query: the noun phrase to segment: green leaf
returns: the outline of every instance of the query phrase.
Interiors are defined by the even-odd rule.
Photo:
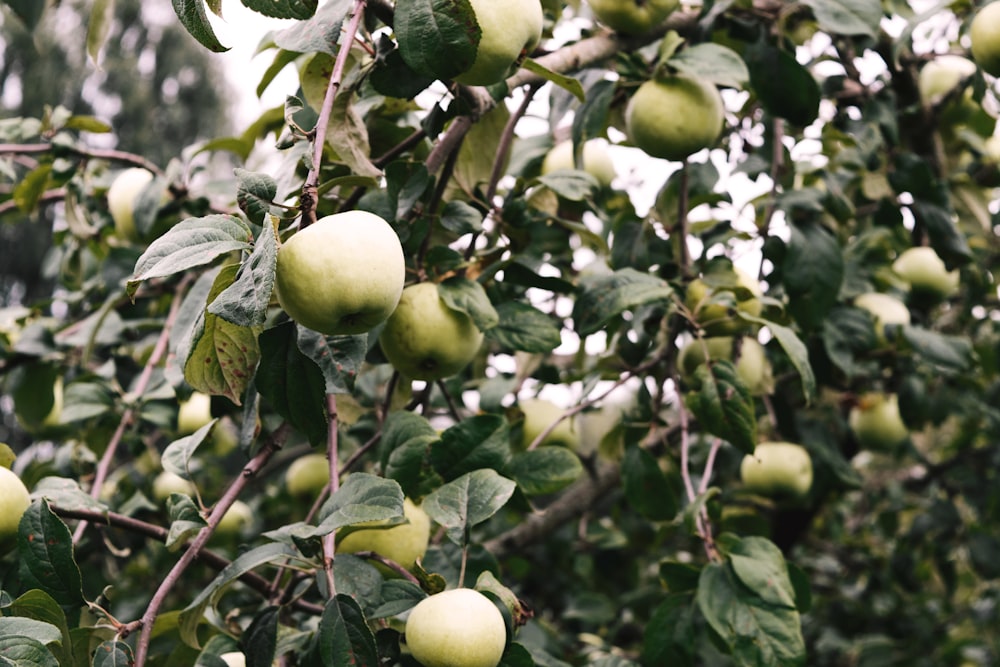
[[[252,230],[238,217],[227,215],[211,215],[201,218],[190,218],[183,220],[153,242],[137,260],[132,279],[128,282],[127,291],[130,296],[134,295],[141,281],[171,275],[210,263],[219,257],[234,251],[250,251],[253,238]]]
[[[575,147],[582,146],[587,140],[603,135],[608,122],[610,108],[618,89],[617,82],[603,79],[596,82],[588,88],[585,101],[574,113],[571,129],[571,138]]]
[[[83,490],[77,480],[54,476],[47,476],[36,483],[32,490],[33,496],[46,498],[58,507],[63,509],[105,512],[109,509],[106,505]]]
[[[266,220],[265,216],[270,213],[277,193],[277,183],[274,178],[267,174],[252,172],[237,167],[234,172],[238,179],[237,204],[251,221]]]
[[[902,337],[923,362],[927,362],[943,372],[954,373],[961,372],[971,368],[974,358],[974,351],[968,338],[943,334],[916,326],[904,325],[901,329]]]
[[[208,19],[203,0],[171,0],[174,10],[181,23],[189,33],[201,44],[213,52],[224,52],[230,49],[220,43]]]
[[[61,665],[71,664],[71,656],[72,642],[65,613],[56,601],[47,593],[38,589],[32,589],[19,596],[9,607],[4,608],[4,614],[32,619],[49,624],[59,629],[60,635],[59,644],[51,648]]]
[[[644,448],[637,446],[627,447],[622,463],[621,471],[625,496],[630,504],[641,516],[654,521],[667,521],[673,519],[678,511],[678,501],[681,489],[676,487],[661,469],[655,457]]]
[[[30,637],[44,644],[58,643],[62,641],[62,634],[59,628],[47,622],[30,618],[14,616],[6,616],[0,626],[0,639],[16,636]]]
[[[745,453],[752,453],[756,444],[757,427],[753,400],[749,391],[739,378],[734,365],[729,360],[716,360],[698,367],[695,376],[700,385],[696,392],[690,392],[685,398],[685,403],[698,420],[701,428],[706,432],[722,438]]]
[[[837,307],[832,309],[824,320],[821,335],[826,354],[848,379],[867,373],[870,364],[866,364],[863,358],[865,353],[875,347],[876,339],[871,319],[867,312],[857,308],[847,307]]]
[[[366,473],[351,473],[338,490],[329,497],[321,508],[317,516],[319,522],[317,527],[304,535],[311,537],[320,537],[340,528],[372,521],[384,521],[389,525],[403,521],[403,492],[399,484],[394,481]]]
[[[778,547],[765,537],[749,536],[740,539],[730,550],[728,555],[735,575],[744,585],[766,602],[779,607],[796,609],[795,594],[784,557]]]
[[[0,665],[14,667],[60,667],[59,663],[50,651],[40,642],[32,637],[22,636],[0,637]]]
[[[200,531],[207,523],[192,499],[186,495],[178,493],[171,493],[167,500],[167,507],[169,522],[169,529],[165,544],[168,549],[173,550],[182,545],[188,539]]]
[[[297,344],[301,352],[311,359],[320,369],[324,377],[326,394],[348,394],[353,390],[355,380],[360,372],[368,349],[367,341],[368,335],[364,334],[352,336],[326,336],[304,327],[299,327]]]
[[[696,629],[693,622],[694,614],[690,595],[673,593],[667,596],[655,609],[645,629],[642,651],[643,664],[652,665],[682,665],[695,664],[694,658]]]
[[[442,432],[439,440],[431,443],[430,454],[430,461],[433,467],[444,480],[452,480],[466,473],[485,468],[500,470],[504,468],[510,457],[507,422],[501,415],[483,414],[465,419]]]
[[[329,425],[329,418],[326,406],[325,395],[326,382],[320,369],[315,362],[301,351],[298,344],[298,332],[300,328],[296,323],[289,321],[261,333],[259,337],[261,360],[256,376],[257,389],[279,414],[306,436],[310,443],[317,447],[325,442]]]
[[[778,665],[793,667],[805,664],[806,655],[799,614],[796,610],[772,605],[748,589],[737,579],[729,562],[713,563],[706,565],[701,574],[696,599],[698,607],[705,619],[729,649],[736,665],[748,667],[771,667]]]
[[[564,89],[583,103],[586,99],[586,95],[580,81],[572,77],[550,70],[531,58],[525,58],[521,64],[522,68]]]
[[[481,331],[487,331],[498,324],[500,318],[481,284],[473,280],[462,277],[454,277],[438,284],[438,292],[440,297],[450,309],[466,313]]]
[[[584,171],[575,169],[561,169],[543,175],[538,178],[539,183],[550,189],[560,197],[570,201],[583,201],[594,193],[599,186],[597,179],[592,175]]]
[[[743,319],[766,326],[784,350],[789,360],[799,375],[805,400],[808,404],[815,398],[817,390],[817,383],[809,357],[808,349],[805,344],[791,328],[772,321],[750,315],[742,310],[737,310],[737,314]]]
[[[176,474],[186,479],[190,479],[191,469],[189,463],[196,450],[205,440],[213,430],[217,419],[213,419],[208,423],[204,425],[191,434],[180,438],[170,443],[165,449],[161,457],[161,464],[166,471]]]
[[[108,414],[116,409],[115,399],[105,383],[77,381],[66,386],[64,393],[64,406],[60,416],[60,423],[64,424],[88,420]],[[107,319],[112,319],[110,313]]]
[[[804,0],[804,4],[810,7],[821,29],[826,32],[845,35],[865,35],[874,39],[878,36],[880,23],[883,15],[882,4],[877,0]]]
[[[528,304],[517,301],[508,301],[497,306],[498,324],[486,332],[486,337],[505,349],[542,354],[550,352],[561,344],[561,329],[553,318]]]
[[[46,7],[48,3],[37,0],[4,0],[4,2],[24,24],[26,28],[30,31],[34,30],[40,21]]]
[[[270,667],[274,661],[277,643],[278,622],[281,608],[273,605],[257,613],[241,638],[241,644],[244,649],[248,667]]]
[[[750,74],[746,64],[737,52],[725,46],[708,42],[693,45],[671,56],[667,62],[669,66],[693,78],[710,82],[719,85],[739,89],[744,87],[749,82]]]
[[[482,33],[469,0],[411,0],[397,5],[394,17],[394,28],[402,58],[413,70],[424,76],[443,79],[449,79],[469,69],[474,63]]]
[[[276,231],[272,223],[265,220],[262,230],[249,257],[240,265],[233,282],[220,293],[208,306],[208,312],[232,324],[243,327],[261,326],[265,323],[267,316],[275,279],[278,248]]]
[[[369,618],[373,620],[395,616],[404,612],[426,597],[428,596],[419,586],[407,580],[401,579],[389,579],[382,584],[380,593],[382,599],[381,603],[376,609],[369,613]]]
[[[134,656],[131,647],[126,643],[119,641],[104,641],[94,651],[93,667],[131,667],[134,663]]]
[[[106,40],[114,18],[115,0],[95,0],[90,12],[86,40],[86,51],[94,65],[99,63],[100,51]]]
[[[326,53],[335,56],[339,49],[339,41],[342,31],[342,24],[352,10],[355,2],[348,0],[330,0],[322,5],[310,19],[296,23],[290,27],[278,32],[274,36],[275,45],[287,51],[298,53]],[[289,0],[306,4],[312,4],[314,0]],[[274,4],[269,0],[255,0],[256,2]]]
[[[585,472],[578,456],[571,450],[558,446],[545,446],[528,451],[521,452],[515,455],[503,471],[505,475],[515,481],[525,495],[529,496],[556,493],[575,481]]]
[[[65,607],[75,607],[83,604],[82,583],[80,571],[74,559],[71,533],[61,519],[52,512],[46,500],[35,500],[25,512],[20,521],[18,533],[18,548],[20,555],[20,570],[21,584],[24,589],[38,588],[48,594],[59,604]]]
[[[469,204],[459,200],[454,200],[446,203],[442,210],[440,221],[442,226],[447,230],[459,235],[482,232],[483,216],[481,212]]]
[[[403,59],[399,51],[393,42],[392,49],[383,58],[377,59],[369,78],[373,88],[380,94],[401,99],[412,99],[434,82],[437,78],[422,75],[413,70]]]
[[[37,206],[39,199],[49,186],[53,166],[49,163],[43,163],[22,177],[20,181],[14,186],[12,198],[17,207],[24,213],[32,213]]]
[[[317,7],[317,0],[241,0],[243,5],[254,11],[269,17],[283,19],[294,19],[305,20],[313,16]]]
[[[590,335],[602,329],[610,320],[631,309],[654,302],[667,302],[673,291],[667,282],[649,274],[639,272],[630,268],[624,268],[609,275],[599,276],[581,282],[579,295],[573,307],[573,318],[577,332],[582,336]]]
[[[342,593],[327,602],[320,620],[317,637],[323,667],[339,667],[349,665],[353,667],[376,667],[380,664],[374,636],[369,628],[363,612],[355,599]]]
[[[180,638],[188,645],[198,649],[200,645],[197,635],[198,626],[201,622],[206,608],[220,597],[226,587],[244,574],[256,568],[269,563],[281,563],[297,557],[296,552],[284,544],[271,543],[244,552],[221,571],[180,614],[179,623]]]
[[[515,482],[500,475],[495,470],[483,469],[468,473],[438,488],[424,499],[422,507],[433,520],[446,529],[448,538],[457,544],[464,545],[467,541],[466,536],[470,528],[490,518],[508,502],[516,487]]]
[[[972,252],[964,235],[956,224],[954,215],[946,209],[931,202],[921,199],[916,199],[910,207],[917,224],[926,230],[932,247],[945,263],[949,270],[956,268],[969,262],[972,257]]]
[[[241,404],[242,397],[254,375],[261,353],[257,340],[256,333],[253,329],[232,324],[211,313],[204,313],[199,326],[195,325],[192,334],[192,348],[184,364],[184,377],[193,389],[207,394],[224,396],[237,405]],[[232,283],[238,269],[235,264],[223,268],[217,276],[208,297],[210,302],[227,286]]]
[[[810,329],[819,326],[836,303],[844,276],[844,263],[839,244],[833,234],[818,224],[790,225],[790,238],[782,267],[782,279],[789,298],[788,310],[804,328]]]
[[[804,127],[812,123],[818,116],[821,91],[817,81],[807,69],[797,62],[793,54],[759,42],[747,50],[747,58],[751,87],[759,98],[765,110],[772,115],[786,119],[794,125]]]

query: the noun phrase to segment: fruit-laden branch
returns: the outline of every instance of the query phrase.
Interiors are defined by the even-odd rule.
[[[165,543],[170,532],[164,527],[118,513],[66,508],[51,504],[52,511],[63,519],[78,520],[91,523],[96,529],[107,526],[129,531]],[[271,585],[269,581],[253,571],[241,574],[238,578],[250,588],[266,597],[271,595]],[[202,549],[196,559],[219,571],[230,565],[230,560],[208,549]],[[319,616],[324,609],[321,605],[298,599],[292,602],[293,606],[300,610]],[[187,543],[182,548],[189,548],[191,543]]]
[[[166,576],[154,594],[147,608],[140,619],[129,624],[122,629],[122,637],[141,628],[141,632],[136,647],[134,667],[144,667],[152,635],[154,622],[167,595],[186,569],[197,557],[227,511],[239,496],[250,478],[257,474],[275,452],[280,450],[291,433],[293,428],[285,421],[275,430],[256,456],[247,463],[216,504],[207,520],[207,525],[201,529],[189,547]]]

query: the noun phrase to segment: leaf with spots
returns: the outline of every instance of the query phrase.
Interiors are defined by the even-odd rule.
[[[25,512],[20,521],[18,535],[18,548],[20,555],[20,575],[22,588],[26,590],[37,588],[47,593],[59,604],[65,607],[76,607],[84,603],[80,570],[74,559],[71,533],[60,518],[52,512],[46,500],[35,500]]]
[[[326,336],[304,327],[299,327],[297,343],[300,351],[314,361],[322,371],[327,394],[340,394],[351,393],[368,350],[367,334],[351,336]]]
[[[184,377],[193,388],[204,393],[225,396],[238,405],[253,376],[260,357],[255,328],[238,326],[227,321],[212,313],[206,312],[193,329],[191,352],[184,365]],[[220,270],[207,300],[211,301],[236,280],[239,265],[229,265]]]

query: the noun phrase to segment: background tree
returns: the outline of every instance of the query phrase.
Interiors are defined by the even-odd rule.
[[[990,665],[998,662],[996,464],[1000,456],[996,76],[990,45],[970,44],[977,3],[918,8],[870,1],[649,6],[624,20],[609,4],[526,0],[507,12],[479,2],[328,0],[245,4],[297,23],[270,36],[274,61],[257,90],[294,66],[300,88],[236,137],[220,133],[202,146],[164,144],[164,157],[100,150],[93,116],[38,109],[1,125],[6,208],[55,217],[53,289],[21,309],[6,310],[0,340],[3,404],[17,416],[13,469],[33,495],[17,529],[0,536],[0,650],[41,665],[222,665],[242,651],[249,665],[488,665]],[[463,606],[434,616],[482,640],[473,648],[452,645],[423,615],[411,626],[406,613],[424,599]],[[206,17],[219,3],[177,3],[179,22],[208,50],[223,50]],[[357,334],[365,306],[391,293],[401,301],[385,322]],[[398,274],[400,249],[406,285],[336,278],[342,269],[375,266],[379,278]],[[432,596],[462,586],[487,594],[509,631],[500,659],[500,622],[480,595]],[[32,28],[51,8],[10,0],[6,5]],[[406,554],[392,554],[373,533],[405,530]],[[277,136],[266,170],[250,171],[260,139]],[[567,137],[577,150],[569,165],[544,157]],[[107,187],[124,166],[145,168],[128,188]],[[24,493],[8,474],[3,496],[16,513]],[[317,302],[320,333],[298,323]],[[227,170],[208,158],[234,155],[245,168]],[[93,13],[90,34],[102,34],[103,14]],[[620,172],[609,182],[604,150]]]

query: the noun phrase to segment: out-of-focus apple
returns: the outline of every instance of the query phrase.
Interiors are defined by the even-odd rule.
[[[893,271],[909,284],[911,291],[941,299],[948,298],[956,292],[959,286],[960,276],[958,270],[948,271],[943,261],[932,248],[923,246],[910,248],[901,253],[892,265]]]
[[[732,335],[750,330],[752,325],[738,316],[730,313],[730,308],[735,306],[735,310],[753,316],[759,316],[764,308],[761,301],[762,291],[759,282],[740,267],[733,267],[732,271],[713,273],[711,277],[697,278],[690,282],[685,293],[685,305],[693,313],[699,326],[710,336],[721,336]]]
[[[550,400],[538,398],[527,398],[519,400],[518,405],[524,416],[521,427],[522,436],[521,441],[522,447],[527,447],[547,428],[563,415],[565,410]],[[540,445],[557,445],[576,449],[579,444],[579,437],[574,418],[570,417],[559,422],[557,426],[541,441]]]
[[[868,312],[874,320],[874,328],[877,342],[881,346],[887,345],[888,341],[885,330],[885,326],[896,325],[908,325],[910,321],[910,312],[906,305],[898,299],[890,295],[876,292],[860,294],[854,300],[854,305]]]
[[[285,478],[286,488],[292,496],[315,498],[330,482],[330,473],[329,464],[326,454],[311,453],[300,457],[291,463],[286,471]]]
[[[167,500],[171,494],[176,493],[191,496],[195,496],[196,492],[195,486],[193,482],[167,470],[162,470],[154,480],[152,489],[154,498],[162,503]]]
[[[753,454],[745,455],[740,466],[741,477],[746,488],[751,492],[777,499],[795,500],[804,497],[811,489],[813,478],[813,468],[811,458],[807,450],[799,444],[786,442],[761,442],[756,445]]]
[[[183,435],[192,433],[211,421],[211,397],[205,393],[194,391],[187,400],[180,402],[178,412],[178,432]]]
[[[371,551],[397,563],[408,570],[412,570],[418,559],[423,557],[426,552],[430,537],[430,519],[424,510],[408,498],[404,498],[403,510],[407,523],[400,524],[385,528],[374,527],[354,529],[344,535],[339,541],[337,547],[339,551],[346,553],[356,553],[362,551]],[[392,577],[399,576],[395,571],[376,562],[375,565],[385,574]]]
[[[584,143],[582,150],[582,166],[584,170],[596,179],[601,186],[606,187],[610,185],[616,176],[616,171],[607,148],[607,144],[604,140],[592,139]],[[557,144],[546,154],[541,167],[541,174],[547,174],[560,170],[566,170],[575,169],[573,149],[573,144],[571,140],[566,140]]]
[[[740,338],[726,337],[712,337],[692,340],[683,347],[678,356],[678,365],[686,382],[694,382],[696,369],[706,361],[706,353],[708,359],[733,361],[737,345],[739,349],[739,357],[735,363],[737,375],[750,392],[755,395],[765,395],[773,392],[774,386],[771,364],[763,347],[755,338],[745,336]]]
[[[232,536],[240,535],[244,530],[252,524],[253,520],[253,511],[244,501],[236,500],[225,513],[216,528],[216,533],[221,535]]]
[[[9,549],[16,539],[21,518],[30,505],[30,495],[25,485],[15,473],[4,467],[0,467],[0,554]]]
[[[865,448],[879,450],[891,450],[909,438],[909,431],[905,425],[900,414],[897,395],[878,392],[870,392],[861,396],[849,412],[848,423],[860,445]]]
[[[969,35],[971,43],[971,51],[976,63],[986,72],[995,77],[1000,77],[1000,2],[992,2],[979,9],[970,26]]]

